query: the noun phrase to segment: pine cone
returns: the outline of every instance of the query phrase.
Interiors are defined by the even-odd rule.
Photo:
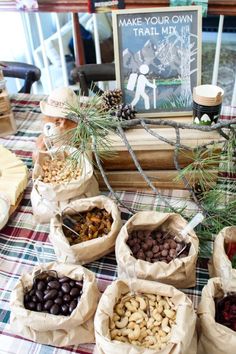
[[[113,90],[109,90],[105,91],[103,95],[102,94],[103,107],[105,111],[108,111],[118,105],[122,102],[122,91],[119,89],[115,89]]]
[[[137,112],[133,109],[135,108],[128,104],[122,104],[118,106],[117,105],[116,115],[119,120],[129,120],[134,119]]]
[[[200,199],[202,198],[206,190],[207,189],[203,188],[199,182],[196,182],[193,187],[193,190],[197,198]]]

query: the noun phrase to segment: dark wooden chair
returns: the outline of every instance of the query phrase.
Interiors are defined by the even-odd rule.
[[[89,96],[89,88],[96,94],[100,95],[104,92],[96,85],[96,82],[109,81],[113,81],[116,79],[115,72],[115,63],[106,63],[104,64],[87,64],[76,67],[72,70],[71,75],[74,82],[77,83],[77,81],[80,85],[81,94],[85,96]]]
[[[4,77],[6,77],[17,78],[25,80],[23,86],[19,92],[22,93],[30,93],[31,89],[33,83],[39,80],[41,76],[41,72],[39,68],[33,65],[18,62],[0,61],[0,66],[2,65],[1,71],[2,70],[3,72]]]

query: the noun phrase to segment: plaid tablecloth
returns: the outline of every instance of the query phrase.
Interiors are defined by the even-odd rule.
[[[71,353],[92,353],[94,349],[94,345],[83,345],[76,347],[59,348],[37,344],[18,336],[11,332],[9,322],[10,313],[9,302],[11,292],[22,273],[31,272],[33,266],[37,265],[37,260],[34,248],[35,241],[39,241],[43,245],[46,261],[52,261],[56,259],[53,248],[48,238],[49,226],[47,225],[36,224],[32,216],[32,209],[30,199],[30,194],[32,187],[32,182],[30,179],[23,198],[16,212],[12,215],[4,229],[0,230],[0,350],[0,354],[6,353],[23,354],[45,354],[58,353],[62,354]],[[41,130],[39,101],[45,97],[39,96],[21,94],[12,96],[11,102],[15,115],[17,127],[17,133],[13,136],[8,136],[0,139],[0,143],[18,155],[26,164],[31,171],[32,165],[31,153],[35,148],[35,140]],[[98,284],[101,292],[117,277],[117,268],[114,252],[97,261],[86,265],[88,269],[96,273]],[[164,206],[157,197],[151,194],[138,192],[137,193],[120,191],[119,195],[124,203],[129,206],[138,210],[154,210]],[[203,266],[201,261],[201,268],[199,262],[197,269],[197,282],[196,287],[183,291],[192,299],[195,309],[200,299],[202,287],[206,284],[208,277],[207,268]],[[162,190],[162,194],[166,196],[171,204],[177,206],[182,206],[187,203],[189,212],[193,212],[196,208],[195,205],[190,201],[186,191],[168,190]],[[126,221],[131,215],[123,208],[121,208],[123,222]]]

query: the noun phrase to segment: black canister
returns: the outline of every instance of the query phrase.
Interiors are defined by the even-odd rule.
[[[212,85],[201,85],[194,88],[193,93],[193,123],[200,125],[209,125],[213,124],[217,122],[220,116],[221,108],[222,104],[222,100],[224,92],[220,87]]]
[[[217,122],[220,116],[221,108],[222,104],[214,106],[207,106],[201,105],[193,101],[193,111],[194,123],[197,124],[206,125],[210,125]]]

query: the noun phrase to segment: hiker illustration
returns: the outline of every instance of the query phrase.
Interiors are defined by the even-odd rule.
[[[127,89],[133,91],[136,84],[136,89],[135,96],[132,102],[131,103],[132,106],[135,106],[142,97],[144,101],[144,105],[146,110],[150,109],[150,101],[149,97],[145,91],[147,85],[148,86],[152,88],[153,88],[153,104],[155,109],[156,107],[156,88],[155,81],[154,79],[152,84],[145,76],[149,71],[149,66],[146,64],[142,64],[139,68],[139,70],[140,74],[135,73],[131,73],[128,80]]]

